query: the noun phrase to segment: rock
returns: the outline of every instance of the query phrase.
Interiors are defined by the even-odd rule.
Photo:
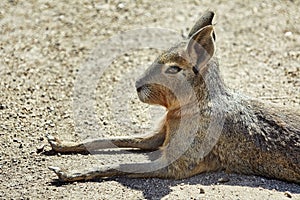
[[[0,104],[0,110],[4,110],[6,107],[4,104]]]
[[[117,8],[122,9],[124,9],[125,8],[125,4],[123,3],[119,3],[117,6]]]
[[[20,143],[20,139],[16,138],[13,138],[13,142]]]
[[[285,34],[285,37],[289,38],[292,37],[293,33],[289,31],[285,32],[284,36]]]
[[[292,198],[292,194],[288,191],[286,191],[285,193],[284,191],[284,195],[289,198]]]
[[[39,153],[43,152],[45,145],[46,144],[43,144],[37,147],[37,151],[35,152]]]
[[[200,188],[200,194],[204,194],[205,192],[203,188]]]
[[[227,177],[223,177],[218,179],[218,183],[225,183],[230,181],[231,180]]]

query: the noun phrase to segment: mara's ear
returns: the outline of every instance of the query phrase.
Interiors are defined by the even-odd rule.
[[[186,51],[189,57],[191,63],[194,67],[193,70],[195,73],[201,69],[201,67],[205,66],[210,59],[213,55],[215,51],[215,46],[213,36],[214,29],[212,25],[209,25],[204,27],[197,32],[189,39]]]
[[[212,25],[213,17],[214,19],[215,13],[212,11],[206,11],[198,20],[191,30],[188,36],[190,38],[192,36],[198,31],[204,27],[210,25]],[[215,40],[215,35],[214,38]]]

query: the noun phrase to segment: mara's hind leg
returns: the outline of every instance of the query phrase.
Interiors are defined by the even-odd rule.
[[[88,180],[92,180],[100,178],[115,177],[121,176],[135,178],[149,178],[153,177],[160,178],[176,178],[176,174],[174,174],[174,170],[169,169],[170,166],[164,165],[163,162],[157,161],[153,161],[155,162],[143,163],[129,164],[125,164],[106,166],[102,166],[94,169],[74,172],[70,173],[63,170],[57,167],[50,167],[48,168],[55,172],[58,177],[60,181],[65,182],[84,181]]]
[[[165,138],[165,134],[162,130],[161,132],[152,134],[142,135],[143,136],[124,137],[106,138],[94,139],[90,141],[77,143],[77,142],[60,141],[60,140],[50,135],[47,136],[48,141],[55,152],[66,153],[88,153],[91,151],[101,149],[114,148],[118,147],[125,148],[138,148],[142,150],[157,150],[163,143]]]

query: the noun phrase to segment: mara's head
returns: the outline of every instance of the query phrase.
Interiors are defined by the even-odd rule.
[[[146,71],[142,77],[136,82],[136,86],[139,98],[142,102],[161,105],[169,109],[173,109],[181,107],[190,102],[196,100],[197,95],[194,94],[200,91],[197,90],[205,90],[205,83],[204,78],[209,66],[215,50],[215,43],[214,45],[215,35],[212,23],[214,13],[209,11],[203,15],[191,30],[187,39],[177,45],[162,53]]]

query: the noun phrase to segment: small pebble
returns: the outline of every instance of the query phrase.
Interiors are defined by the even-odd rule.
[[[20,143],[20,140],[17,138],[13,138],[13,142]]]
[[[289,37],[288,38],[292,36],[294,34],[292,32],[288,31],[289,32],[285,32],[284,36],[285,34],[285,37]]]
[[[44,150],[45,144],[43,144],[37,147],[37,153],[40,153]]]
[[[284,191],[284,195],[289,198],[292,198],[292,194],[288,191],[286,191],[285,193]]]
[[[218,181],[220,183],[225,183],[230,181],[228,177],[221,177],[223,178],[219,178]]]
[[[125,8],[125,4],[124,3],[120,3],[116,6],[120,9],[121,9]]]
[[[200,188],[200,194],[204,194],[205,192],[203,188]]]
[[[2,110],[6,108],[6,106],[2,104],[0,104],[0,110]]]

